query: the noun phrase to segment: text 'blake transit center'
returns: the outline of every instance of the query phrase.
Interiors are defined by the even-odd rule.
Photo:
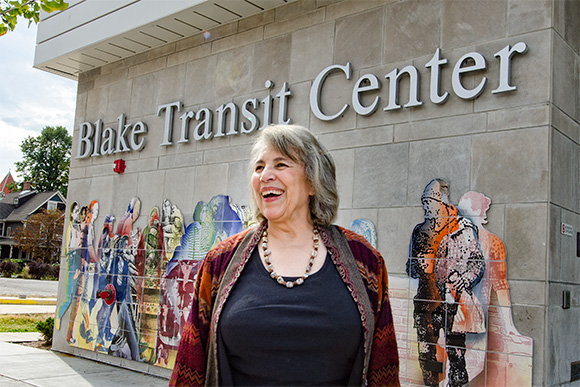
[[[79,81],[53,349],[164,377],[170,375],[189,310],[198,266],[208,250],[229,236],[255,224],[249,209],[247,161],[256,133],[270,124],[297,124],[309,128],[331,152],[337,166],[340,207],[336,223],[363,235],[384,257],[389,274],[389,291],[399,352],[401,385],[453,385],[458,374],[474,386],[570,385],[580,378],[580,135],[580,2],[573,0],[264,0],[120,1],[70,0],[66,11],[44,15],[39,26],[34,67]],[[452,294],[446,284],[453,275],[467,284],[462,294]]]

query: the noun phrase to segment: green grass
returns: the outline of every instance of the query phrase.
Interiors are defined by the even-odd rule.
[[[3,315],[0,315],[0,332],[37,332],[36,324],[41,321],[45,321],[49,317],[53,317],[53,314],[7,314]]]

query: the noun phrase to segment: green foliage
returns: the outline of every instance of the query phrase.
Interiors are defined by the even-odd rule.
[[[72,138],[64,127],[60,126],[53,127],[47,126],[42,131],[40,135],[36,137],[28,136],[20,145],[23,156],[23,160],[15,163],[16,167],[16,171],[20,173],[24,181],[31,181],[32,187],[42,192],[58,190],[66,197],[68,184],[68,175],[72,143]]]
[[[19,314],[15,315],[7,314],[5,315],[0,315],[0,332],[35,332],[39,331],[36,324],[42,321],[46,324],[45,318],[46,320],[48,316],[47,314]]]
[[[9,31],[7,30],[13,31],[15,28],[19,18],[23,18],[29,20],[29,27],[32,22],[37,24],[40,17],[40,9],[48,13],[55,11],[63,11],[68,7],[68,3],[64,2],[64,0],[15,0],[11,1],[7,0],[0,0],[0,36],[4,35]]]
[[[41,211],[30,216],[26,221],[23,227],[16,228],[11,234],[16,244],[21,250],[30,254],[33,260],[37,260],[42,262],[36,262],[32,261],[28,264],[29,268],[29,273],[34,277],[38,272],[34,271],[33,266],[41,263],[52,264],[59,263],[62,241],[62,237],[64,225],[64,213],[57,209],[48,210],[42,209]],[[47,275],[53,274],[47,269],[41,272],[48,271]]]
[[[36,328],[43,336],[44,341],[51,343],[53,338],[54,319],[51,316],[44,321],[40,321],[36,324]]]

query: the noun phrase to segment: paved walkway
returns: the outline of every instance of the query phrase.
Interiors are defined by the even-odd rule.
[[[141,387],[154,386],[167,386],[168,380],[93,361],[60,353],[27,347],[23,345],[0,342],[0,386],[12,387],[21,386],[42,386],[50,387],[73,386],[77,387],[86,386],[108,387],[113,386],[137,386]]]
[[[133,371],[127,369],[57,352],[24,346],[17,343],[36,341],[41,340],[41,334],[36,331],[26,333],[0,333],[0,386],[4,387],[27,386],[44,386],[48,387],[75,386],[95,386],[100,387],[119,386],[137,386],[141,387],[156,386],[167,386],[169,380]],[[55,313],[56,301],[55,295],[49,291],[45,294],[37,288],[25,290],[23,294],[1,290],[2,286],[17,285],[17,281],[1,281],[0,288],[0,314]]]

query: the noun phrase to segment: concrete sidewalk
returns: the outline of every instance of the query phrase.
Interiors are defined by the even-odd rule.
[[[0,342],[0,386],[14,387],[19,386],[45,386],[49,387],[56,386],[101,386],[105,387],[114,386],[168,386],[168,380],[140,373],[94,361],[50,351],[43,350],[5,342]]]
[[[23,386],[120,386],[137,386],[141,387],[154,386],[168,386],[167,379],[141,373],[95,361],[53,351],[28,347],[17,343],[37,341],[41,339],[41,334],[37,332],[15,333],[0,333],[0,386],[4,387]],[[0,314],[55,313],[56,305],[56,299],[44,298],[29,298],[0,296]]]

